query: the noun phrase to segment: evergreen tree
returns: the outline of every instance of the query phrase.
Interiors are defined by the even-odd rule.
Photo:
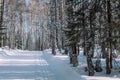
[[[73,7],[74,7],[73,4],[73,0],[68,0],[66,1],[67,9],[67,27],[65,29],[66,40],[67,38],[66,42],[67,40],[67,45],[65,45],[71,49],[70,52],[71,50],[70,54],[71,52],[70,57],[70,63],[72,63],[75,68],[78,64],[77,55],[78,57],[77,50],[77,44],[79,41],[79,28],[77,27],[79,27],[76,22],[75,19],[76,18],[75,13]]]
[[[5,29],[7,28],[4,27],[3,20],[4,7],[4,0],[0,0],[0,47],[4,45],[3,42],[3,41],[5,37]]]

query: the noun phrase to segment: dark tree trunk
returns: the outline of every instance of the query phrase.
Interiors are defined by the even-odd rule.
[[[105,48],[105,43],[103,42],[102,41],[101,45],[102,57],[102,58],[106,58],[106,53],[107,55]]]
[[[92,61],[92,55],[91,57],[92,53],[92,46],[91,48],[92,43],[90,42],[88,42],[86,46],[87,51],[87,55],[86,58],[87,56],[87,61],[88,73],[89,76],[93,76],[94,74],[94,67]]]
[[[78,66],[78,62],[77,55],[78,57],[76,46],[75,44],[72,48],[73,53],[72,54],[72,62],[73,60],[72,64],[73,62],[73,67],[77,67]]]
[[[92,25],[92,18],[94,17],[93,14],[93,9],[90,9],[90,13],[89,17],[91,18],[89,18],[90,24],[90,32],[91,44],[92,52],[91,53],[91,57],[95,56],[94,55],[94,35],[95,37],[94,33],[94,29]]]
[[[89,19],[90,25],[90,33],[89,37],[90,37],[89,41],[87,41],[86,50],[87,48],[87,62],[88,70],[88,74],[89,76],[93,76],[94,74],[94,67],[92,62],[92,58],[94,53],[94,35],[92,23],[92,19],[94,16],[93,17],[93,12],[92,11],[94,10],[90,9]]]
[[[92,62],[91,55],[88,55],[87,58],[88,70],[89,71],[88,75],[90,76],[94,76],[94,67]]]
[[[77,55],[79,55],[80,49],[79,50],[80,46],[78,44],[77,49]]]
[[[106,62],[106,74],[110,74],[111,73],[112,63],[112,41],[111,37],[112,37],[111,27],[110,22],[111,24],[111,19],[110,6],[110,0],[106,0],[107,13],[107,17],[108,21],[107,19],[108,23],[109,33],[109,51],[107,55]]]
[[[86,33],[85,22],[85,18],[84,7],[84,3],[82,5],[82,20],[83,32],[83,53],[86,57],[86,48],[85,50],[86,45],[85,47],[86,41]],[[84,2],[84,0],[82,1]]]
[[[52,54],[55,55],[56,55],[55,49],[55,45],[56,35],[56,31],[55,33],[56,29],[56,18],[57,20],[56,16],[57,18],[56,7],[56,0],[51,0],[51,10],[50,8],[51,12],[51,21],[52,33],[51,37],[52,41]]]

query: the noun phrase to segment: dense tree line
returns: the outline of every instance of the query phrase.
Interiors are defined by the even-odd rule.
[[[50,17],[49,15],[50,19],[49,22],[51,29],[50,27],[51,35],[50,33],[51,46],[50,46],[52,49],[52,54],[54,54],[55,56],[56,52],[55,54],[55,49],[57,49],[58,48],[61,52],[61,49],[64,49],[64,41],[65,43],[64,38],[65,37],[64,34],[63,29],[66,24],[65,21],[66,23],[65,18],[65,10],[64,12],[65,8],[65,1],[63,0],[50,0]]]
[[[70,56],[70,61],[72,60],[73,65],[75,65],[78,61],[77,62],[77,58],[78,57],[74,58],[74,54],[77,54],[77,48],[75,47],[81,46],[84,50],[84,52],[83,52],[87,59],[87,65],[88,71],[90,76],[94,75],[94,67],[92,61],[92,59],[94,55],[94,51],[96,47],[100,47],[100,48],[102,52],[102,57],[105,58],[106,58],[106,73],[109,74],[111,73],[112,65],[112,55],[113,50],[117,49],[119,52],[119,39],[120,41],[119,32],[119,14],[120,10],[119,6],[119,1],[117,0],[111,0],[113,1],[107,0],[90,0],[92,1],[86,0],[66,0],[66,9],[67,15],[66,19],[67,21],[67,25],[65,29],[65,31],[67,42],[67,47],[71,48],[72,54],[72,56]]]
[[[50,37],[49,39],[50,30],[48,24],[49,6],[49,2],[47,1],[43,3],[40,3],[39,0],[29,0],[29,2],[26,2],[26,0],[3,0],[4,2],[4,7],[1,7],[5,9],[1,11],[5,14],[3,14],[3,21],[1,21],[1,22],[6,29],[5,28],[6,35],[5,33],[4,39],[2,43],[3,45],[1,46],[9,46],[11,48],[25,49],[34,50],[42,50],[48,48],[49,48],[50,43],[49,45]]]
[[[6,34],[5,34],[3,42],[0,43],[4,44],[1,46],[8,46],[11,48],[25,49],[34,50],[41,50],[52,47],[51,48],[55,53],[55,48],[59,48],[60,52],[64,47],[63,45],[64,41],[64,35],[62,29],[62,28],[65,24],[64,25],[65,17],[65,12],[64,14],[65,6],[65,2],[62,0],[61,1],[57,0],[53,1],[49,1],[29,0],[29,2],[26,2],[26,0],[3,0],[4,2],[4,6],[2,11],[0,12],[4,12],[3,16],[0,18],[3,18],[3,23],[1,20],[1,22],[6,29],[5,30]]]

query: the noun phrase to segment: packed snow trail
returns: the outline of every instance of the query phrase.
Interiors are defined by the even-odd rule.
[[[40,51],[20,51],[14,50],[10,51],[8,50],[4,50],[6,51],[1,51],[0,54],[0,80],[85,80],[66,64],[61,60],[60,60],[57,58],[52,56],[47,50],[42,52]]]

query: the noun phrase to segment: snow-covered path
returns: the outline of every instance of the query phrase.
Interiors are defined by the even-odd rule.
[[[38,51],[9,51],[11,52],[7,51],[3,52],[1,50],[0,55],[0,80],[86,80],[82,78],[81,79],[80,75],[79,75],[72,69],[66,64],[62,61],[51,55],[50,54],[49,52],[45,51],[42,52]]]

